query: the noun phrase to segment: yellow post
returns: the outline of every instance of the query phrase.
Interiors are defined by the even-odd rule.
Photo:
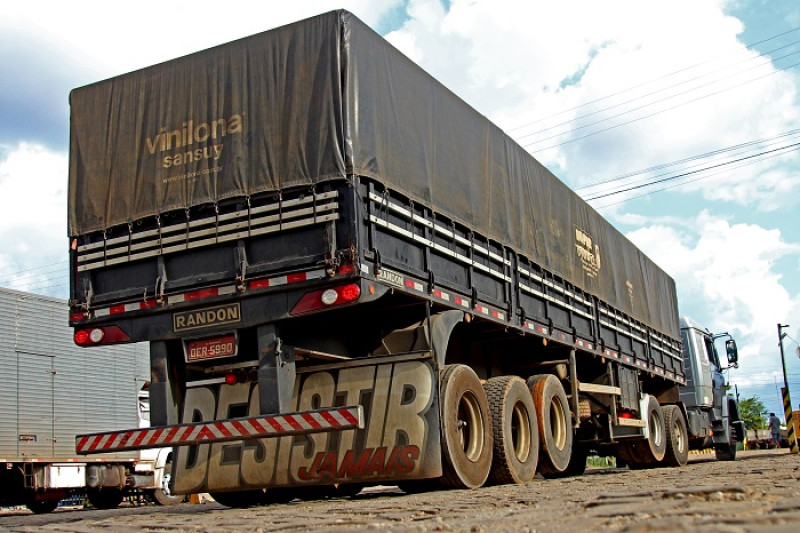
[[[787,432],[787,436],[791,453],[796,454],[798,453],[798,446],[796,436],[795,424],[793,422],[792,409],[791,409],[789,392],[788,388],[782,387],[781,389],[785,412]]]
[[[784,387],[781,389],[787,429],[787,435],[791,452],[798,455],[798,447],[794,425],[792,419],[792,415],[790,393],[784,353],[783,338],[787,336],[782,330],[791,326],[778,323],[778,327],[779,345],[782,365],[783,369]]]

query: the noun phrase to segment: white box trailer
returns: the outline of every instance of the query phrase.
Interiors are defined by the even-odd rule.
[[[137,409],[137,400],[149,379],[149,353],[146,343],[103,347],[97,350],[84,350],[74,344],[72,331],[67,322],[67,302],[59,299],[0,288],[0,385],[0,505],[26,505],[37,513],[54,510],[59,500],[77,492],[86,492],[97,507],[115,507],[130,487],[151,488],[163,471],[155,467],[156,456],[141,462],[139,452],[120,452],[88,458],[76,456],[74,444],[76,434],[103,430],[111,426],[121,429],[139,425],[141,409]],[[150,473],[137,476],[137,469]],[[166,454],[162,453],[162,463],[167,460]]]

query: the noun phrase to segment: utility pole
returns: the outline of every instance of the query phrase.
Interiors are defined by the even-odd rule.
[[[778,329],[779,343],[784,382],[784,393],[782,398],[784,407],[787,432],[791,453],[798,453],[798,447],[792,419],[792,412],[790,394],[784,352],[783,339],[788,335],[782,331],[790,325],[781,325],[779,322],[777,325]]]

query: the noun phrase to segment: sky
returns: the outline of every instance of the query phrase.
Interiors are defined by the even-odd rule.
[[[777,389],[783,382],[777,324],[789,325],[784,342],[793,407],[800,406],[800,226],[800,6],[796,0],[567,0],[561,2],[496,0],[364,0],[271,2],[232,0],[222,3],[205,1],[57,1],[3,2],[0,13],[0,183],[0,286],[68,298],[66,203],[69,131],[69,93],[71,89],[334,9],[347,8],[467,102],[498,125],[577,192],[676,280],[680,311],[715,332],[730,332],[738,342],[741,366],[728,372],[741,398],[758,396],[770,411],[782,412]]]

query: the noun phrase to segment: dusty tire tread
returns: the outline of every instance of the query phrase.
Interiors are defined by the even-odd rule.
[[[476,488],[482,486],[488,478],[491,467],[493,440],[488,400],[485,392],[474,370],[465,365],[454,364],[445,366],[440,375],[440,386],[442,393],[440,399],[441,409],[446,408],[447,398],[446,390],[452,379],[461,379],[470,380],[474,386],[467,389],[471,391],[479,404],[483,438],[480,457],[474,462],[465,457],[459,457],[464,450],[452,449],[458,457],[452,458],[450,447],[447,443],[446,413],[442,412],[442,475],[439,482],[446,487],[458,489]],[[453,374],[464,373],[463,378],[454,378]]]
[[[679,407],[675,405],[667,405],[662,408],[666,433],[666,452],[663,461],[664,466],[677,467],[681,467],[687,464],[688,460],[688,431],[683,414]],[[673,424],[677,416],[683,420],[684,444],[685,450],[676,450],[672,432]]]
[[[524,483],[533,479],[536,470],[535,466],[538,461],[539,440],[538,431],[538,424],[532,398],[529,407],[529,422],[531,426],[529,457],[526,462],[532,461],[534,466],[530,474],[526,472],[515,472],[514,468],[507,459],[508,455],[514,453],[514,443],[507,441],[505,432],[503,428],[506,407],[505,403],[512,391],[512,387],[524,387],[525,391],[529,394],[526,382],[517,376],[501,376],[489,380],[483,385],[488,398],[494,438],[492,467],[489,476],[488,482],[495,485]]]
[[[566,394],[560,381],[553,374],[541,374],[532,376],[527,380],[527,384],[533,395],[539,429],[540,439],[539,458],[537,471],[545,477],[559,475],[568,467],[574,441],[572,426],[572,419]],[[563,450],[552,451],[547,442],[547,436],[550,432],[544,427],[549,417],[549,411],[547,417],[544,416],[545,408],[540,408],[538,394],[545,391],[539,391],[540,383],[549,379],[559,386],[554,395],[554,399],[558,398],[563,410],[566,426],[566,441]]]

